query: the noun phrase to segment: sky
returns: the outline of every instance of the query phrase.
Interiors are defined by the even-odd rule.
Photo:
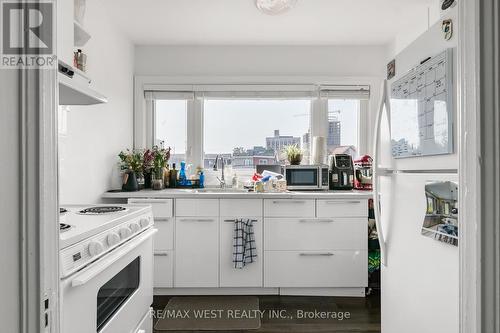
[[[231,153],[235,147],[253,148],[255,146],[265,146],[265,138],[274,135],[274,130],[280,130],[280,135],[289,135],[301,137],[308,132],[309,127],[311,100],[205,100],[204,109],[204,148],[206,153]],[[165,145],[172,147],[174,153],[184,153],[186,148],[186,101],[158,100],[156,106],[156,137],[165,140]],[[357,122],[359,106],[359,101],[339,100],[329,102],[329,111],[340,110],[339,118],[342,122],[342,134],[341,145],[357,144]]]

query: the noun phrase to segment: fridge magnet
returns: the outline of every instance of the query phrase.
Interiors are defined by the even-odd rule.
[[[452,21],[451,19],[447,19],[442,21],[442,30],[444,37],[444,39],[448,41],[449,40],[452,38],[453,34],[453,28]]]
[[[387,66],[387,80],[389,80],[393,78],[395,76],[396,72],[396,62],[394,58],[393,60],[388,63]]]
[[[443,11],[446,10],[451,7],[455,4],[455,0],[444,0],[442,4],[441,8]]]
[[[425,236],[432,238],[436,240],[456,246],[458,246],[458,184],[451,181],[430,181],[425,184],[426,208],[426,212],[421,233]]]

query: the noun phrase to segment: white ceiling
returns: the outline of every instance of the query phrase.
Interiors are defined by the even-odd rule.
[[[298,0],[297,6],[283,15],[271,16],[263,14],[256,9],[253,0],[106,0],[102,1],[112,20],[135,44],[194,45],[376,45],[390,43],[398,31],[427,20],[427,9],[436,0]]]

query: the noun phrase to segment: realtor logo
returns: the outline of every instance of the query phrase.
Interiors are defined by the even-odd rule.
[[[24,1],[0,0],[1,6],[1,51],[0,53],[1,57],[0,67],[5,68],[53,68],[57,62],[54,53],[55,32],[54,1],[38,1],[40,2]]]

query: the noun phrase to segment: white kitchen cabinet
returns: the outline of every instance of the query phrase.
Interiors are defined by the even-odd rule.
[[[317,200],[317,217],[321,218],[328,217],[368,217],[368,209],[367,200],[351,200],[333,199],[328,200]]]
[[[233,217],[249,217],[262,216],[263,203],[263,199],[220,199],[220,216]]]
[[[129,204],[147,205],[151,205],[155,222],[158,221],[167,219],[173,217],[173,199],[157,199],[149,198],[145,199],[139,198],[132,198],[127,200]]]
[[[263,287],[263,228],[262,224],[263,220],[260,216],[254,217],[244,217],[255,220],[253,223],[257,254],[257,258],[256,262],[251,263],[240,269],[235,268],[232,261],[233,247],[234,224],[234,220],[240,217],[221,217],[220,224],[220,248],[219,252],[220,260],[220,287]]]
[[[345,250],[350,249],[354,250],[367,249],[367,220],[362,218],[266,218],[265,223],[265,250]]]
[[[174,267],[173,263],[174,257],[174,251],[156,250],[155,248],[154,255],[154,288],[173,288],[173,275]]]
[[[73,65],[74,36],[74,0],[59,0],[56,2],[57,10],[57,44],[57,56],[59,60],[61,60],[68,65]]]
[[[206,216],[211,217],[215,217],[219,216],[219,199],[176,199],[176,206],[175,215],[183,217],[201,217]]]
[[[264,217],[315,217],[315,200],[303,199],[264,199]]]
[[[183,288],[192,287],[219,287],[219,282],[218,274],[219,272],[218,252],[219,250],[218,217],[176,217],[175,234],[175,287]]]
[[[366,287],[368,282],[367,268],[368,262],[366,250],[354,251],[335,251],[266,251],[264,265],[264,287],[288,287],[307,288],[330,287]]]
[[[155,250],[172,250],[174,247],[174,218],[168,218],[163,220],[155,221],[154,227],[159,230],[158,231],[154,238],[154,246]]]

